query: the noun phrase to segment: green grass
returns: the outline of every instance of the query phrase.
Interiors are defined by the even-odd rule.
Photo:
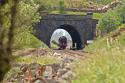
[[[120,51],[119,51],[116,49],[115,49],[111,51],[110,49],[110,52],[104,49],[102,50],[97,50],[97,53],[92,56],[94,57],[89,57],[89,58],[83,61],[81,61],[76,64],[77,68],[76,70],[75,68],[75,71],[77,75],[78,76],[76,80],[73,81],[73,83],[125,83],[125,56],[124,57],[125,51],[124,53]]]
[[[75,80],[74,79],[72,83],[125,83],[125,70],[124,72],[125,68],[125,34],[123,31],[122,35],[121,35],[117,37],[118,41],[114,41],[110,47],[108,47],[106,42],[107,36],[103,38],[99,39],[98,39],[91,45],[86,48],[87,51],[91,52],[91,54],[88,54],[88,58],[84,59],[86,60],[78,61],[75,66],[76,68],[74,70],[76,73],[77,78]]]

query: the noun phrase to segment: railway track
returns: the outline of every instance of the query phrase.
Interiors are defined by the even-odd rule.
[[[81,58],[82,59],[86,57],[87,52],[86,52],[82,50],[68,50],[70,49],[62,50],[50,50],[36,49],[31,49],[24,51],[25,50],[18,51],[20,52],[15,53],[15,55],[22,56],[30,56],[28,55],[33,56],[44,56],[49,54],[52,55],[55,53],[56,53],[62,56],[65,55],[72,56],[77,58]]]

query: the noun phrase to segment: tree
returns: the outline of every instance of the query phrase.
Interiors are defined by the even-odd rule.
[[[16,19],[16,15],[17,11],[16,12],[17,6],[19,1],[17,0],[1,0],[0,3],[0,18],[1,16],[0,21],[0,81],[2,81],[4,76],[8,71],[10,68],[10,62],[12,55],[12,47],[14,36],[14,30],[16,25],[15,23]],[[5,27],[5,21],[8,17],[9,19],[9,26],[7,27]],[[4,10],[6,9],[7,6],[9,8],[7,8],[8,10],[9,11]],[[7,38],[6,36],[7,34]],[[6,29],[7,28],[9,29]]]
[[[6,72],[10,69],[10,65],[12,57],[12,51],[13,43],[16,44],[20,44],[15,42],[18,42],[17,40],[21,40],[22,39],[26,41],[28,40],[23,39],[24,35],[31,34],[32,30],[32,26],[34,22],[38,22],[40,18],[38,11],[39,5],[41,4],[38,4],[34,1],[36,0],[0,0],[0,67],[1,65],[0,70],[0,81],[2,80]],[[19,41],[19,43],[20,42],[22,41]]]

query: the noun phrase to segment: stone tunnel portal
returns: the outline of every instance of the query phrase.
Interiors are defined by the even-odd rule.
[[[93,19],[92,17],[93,16],[89,14],[83,15],[72,15],[58,14],[54,15],[56,14],[44,14],[46,15],[42,15],[42,19],[39,21],[41,22],[39,22],[34,25],[34,29],[36,30],[34,33],[35,36],[43,42],[49,47],[51,47],[50,44],[51,39],[52,35],[53,34],[55,30],[59,29],[63,29],[67,31],[70,35],[72,39],[72,47],[76,47],[76,49],[79,49],[77,50],[84,48],[87,40],[92,40],[94,37],[94,35],[93,35],[96,30],[96,25],[98,22],[98,20],[97,19]]]

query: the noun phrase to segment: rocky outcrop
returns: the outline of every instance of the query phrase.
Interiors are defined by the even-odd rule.
[[[122,2],[118,0],[114,0],[116,1],[110,3],[110,4],[105,5],[105,6],[92,9],[93,8],[89,9],[85,9],[79,8],[81,9],[77,8],[65,8],[66,11],[74,11],[77,12],[75,11],[82,12],[91,12],[100,13],[104,13],[108,11],[109,9],[113,9],[118,6],[118,5],[122,3]]]

